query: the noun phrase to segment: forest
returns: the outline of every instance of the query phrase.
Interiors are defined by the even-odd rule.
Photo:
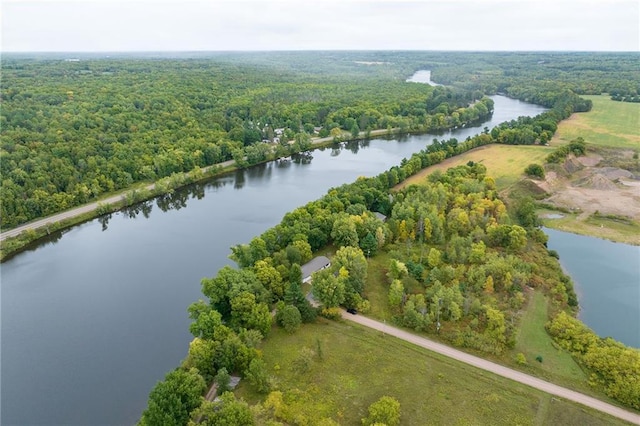
[[[138,59],[28,60],[18,58],[3,60],[2,110],[0,117],[0,171],[2,175],[2,199],[0,207],[0,227],[8,228],[79,205],[142,181],[148,182],[233,159],[246,165],[307,149],[310,136],[339,135],[341,130],[357,136],[375,129],[397,129],[401,131],[437,131],[474,122],[490,115],[492,106],[483,102],[468,105],[483,97],[482,93],[407,83],[402,79],[367,73],[367,69],[352,63],[350,74],[328,67],[325,74],[319,75],[270,69],[265,66],[219,61],[215,59],[153,60]]]

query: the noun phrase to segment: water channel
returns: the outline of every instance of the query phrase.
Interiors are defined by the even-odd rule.
[[[434,135],[415,135],[392,140],[379,139],[320,150],[285,161],[276,161],[215,179],[205,184],[196,185],[125,211],[79,225],[12,258],[1,265],[1,425],[45,424],[86,425],[134,424],[144,408],[150,389],[185,357],[189,341],[187,306],[200,297],[200,278],[214,275],[219,268],[232,262],[227,258],[230,246],[245,242],[279,222],[285,213],[325,194],[329,188],[353,181],[359,176],[375,176],[431,143]],[[455,137],[460,140],[518,116],[534,116],[543,111],[542,107],[495,95],[495,111],[492,119],[474,128],[460,129],[438,137]]]

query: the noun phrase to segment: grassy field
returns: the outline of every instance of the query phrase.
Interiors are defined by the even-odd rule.
[[[449,424],[454,425],[490,424],[495,425],[556,425],[596,425],[627,424],[608,416],[443,357],[389,336],[352,324],[339,323],[321,319],[317,324],[305,325],[296,334],[290,335],[278,328],[273,330],[263,347],[264,357],[277,389],[283,392],[288,424],[304,424],[313,425],[323,418],[330,418],[342,425],[357,425],[366,414],[367,407],[382,396],[389,395],[401,401],[401,425]],[[310,368],[305,374],[297,371],[291,366],[304,346],[315,352]],[[256,393],[243,381],[235,393],[252,403],[262,401],[267,396]]]
[[[640,149],[640,103],[634,103],[611,101],[609,96],[582,96],[593,101],[593,109],[588,113],[579,113],[561,122],[555,135],[550,145],[556,145],[568,142],[578,137],[582,137],[587,143],[606,147]]]
[[[548,320],[547,307],[547,300],[543,294],[537,291],[530,294],[531,298],[524,314],[520,322],[520,326],[516,341],[516,346],[512,353],[523,353],[528,361],[527,369],[529,374],[549,379],[561,377],[565,385],[571,385],[575,388],[583,387],[587,380],[587,376],[573,359],[570,354],[556,346],[551,338],[545,331],[545,324]],[[542,364],[536,360],[536,356],[541,356],[543,360]]]
[[[444,171],[449,168],[464,164],[470,161],[481,163],[487,167],[487,174],[493,177],[499,190],[505,189],[520,180],[524,175],[524,168],[532,163],[543,164],[546,156],[553,150],[549,147],[539,146],[527,146],[501,145],[493,144],[484,146],[446,160],[439,164],[427,168],[406,180],[397,186],[398,189],[411,184],[417,184],[424,180],[426,176],[436,170]]]

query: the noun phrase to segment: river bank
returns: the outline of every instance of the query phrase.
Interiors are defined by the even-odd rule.
[[[174,191],[192,184],[205,181],[241,169],[233,159],[225,162],[183,173],[179,173],[152,183],[141,183],[98,200],[81,206],[24,224],[12,229],[0,233],[0,262],[4,261],[35,243],[40,239],[65,230],[104,215],[116,212],[126,207],[134,205]],[[358,138],[347,137],[347,131],[339,138],[340,142],[347,142],[381,136],[388,136],[399,135],[400,128],[374,130],[367,132],[361,132]],[[327,147],[336,144],[336,137],[327,137],[323,138],[311,138],[311,150]],[[279,159],[275,157],[270,157],[256,164],[263,164]],[[411,132],[404,132],[401,134],[411,134]]]

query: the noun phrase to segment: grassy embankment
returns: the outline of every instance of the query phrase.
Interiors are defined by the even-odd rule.
[[[292,416],[297,420],[296,424],[313,424],[322,417],[328,417],[344,425],[360,424],[360,419],[366,416],[367,406],[384,395],[393,396],[401,402],[401,425],[447,424],[515,424],[532,425],[553,424],[574,425],[627,424],[612,417],[566,401],[427,351],[395,338],[352,324],[339,323],[320,319],[317,324],[306,325],[291,336],[278,327],[274,329],[264,344],[263,351],[269,372],[273,375]],[[306,373],[297,372],[291,365],[303,346],[315,352],[310,368]],[[253,403],[264,400],[264,395],[256,394],[245,381],[235,393]]]
[[[640,104],[618,102],[610,100],[608,96],[587,96],[593,103],[593,110],[587,113],[575,114],[567,120],[562,121],[549,147],[539,146],[507,145],[488,145],[449,159],[437,165],[427,168],[403,182],[398,188],[422,182],[433,171],[446,169],[472,161],[482,163],[487,167],[488,175],[493,176],[502,195],[508,197],[511,192],[516,195],[528,192],[528,187],[522,184],[524,177],[524,168],[531,163],[543,164],[545,158],[554,148],[579,137],[583,138],[587,144],[588,151],[602,156],[604,165],[615,167],[624,167],[621,158],[631,157],[630,151],[640,151]],[[640,223],[627,218],[602,215],[583,215],[563,210],[563,217],[555,219],[543,219],[544,225],[550,228],[622,242],[637,244],[637,237],[640,233]],[[538,213],[542,215],[551,212],[541,208]]]

